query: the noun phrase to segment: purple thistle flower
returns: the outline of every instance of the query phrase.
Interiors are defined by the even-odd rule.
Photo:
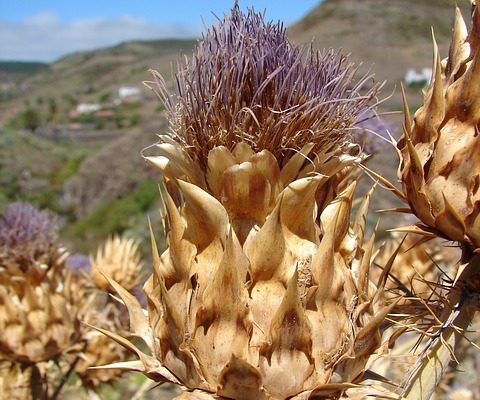
[[[256,152],[266,148],[276,156],[285,156],[309,142],[315,143],[314,150],[328,151],[340,147],[350,140],[350,131],[354,126],[360,113],[366,110],[379,89],[378,84],[367,90],[363,90],[366,82],[372,77],[368,74],[355,82],[356,67],[345,56],[333,50],[315,51],[311,45],[302,48],[292,45],[287,38],[283,23],[264,22],[264,15],[250,10],[244,15],[236,3],[230,15],[226,16],[204,34],[190,63],[180,67],[176,77],[176,95],[170,96],[166,91],[165,82],[158,72],[153,71],[156,86],[152,87],[166,107],[173,136],[205,167],[208,153],[213,147],[221,145],[231,149],[240,141],[247,141]]]
[[[51,246],[57,240],[58,234],[58,225],[56,217],[48,212],[39,210],[30,204],[18,202],[9,205],[5,211],[0,217],[0,246],[4,246],[13,249],[25,246],[29,246],[42,248]]]
[[[359,144],[367,155],[371,155],[379,152],[385,149],[388,145],[392,146],[390,135],[392,137],[395,133],[396,127],[391,122],[386,120],[377,114],[369,110],[370,111],[366,112],[359,116],[354,135],[355,142]]]
[[[91,265],[89,257],[86,256],[81,254],[74,254],[67,256],[65,263],[66,267],[71,269],[77,272],[83,271],[88,273],[89,272],[90,272]]]

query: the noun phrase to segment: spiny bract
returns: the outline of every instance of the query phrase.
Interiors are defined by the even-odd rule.
[[[84,287],[88,287],[88,290],[83,289],[83,300],[80,314],[83,322],[118,332],[128,332],[128,318],[125,314],[123,306],[110,295],[113,290],[105,276],[112,278],[126,289],[132,293],[139,285],[143,265],[138,249],[138,242],[123,236],[114,236],[106,240],[98,249],[95,257],[90,257],[90,272],[81,274]],[[112,383],[121,376],[122,370],[93,369],[89,367],[111,363],[125,361],[131,358],[131,353],[117,343],[110,340],[99,332],[85,328],[84,339],[86,344],[79,361],[75,367],[75,371],[86,388],[97,389],[101,383]]]

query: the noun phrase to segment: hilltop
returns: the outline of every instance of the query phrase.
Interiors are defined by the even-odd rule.
[[[374,72],[377,81],[388,81],[383,91],[385,95],[390,94],[396,88],[394,96],[385,103],[383,110],[401,110],[401,102],[399,86],[409,68],[419,69],[432,66],[432,26],[440,50],[441,58],[446,57],[454,18],[455,5],[458,4],[466,21],[470,19],[470,2],[466,0],[404,0],[400,1],[382,0],[326,0],[317,6],[303,18],[289,28],[289,36],[294,43],[307,43],[313,40],[314,46],[318,48],[341,48],[346,53],[350,53],[352,60],[362,64],[363,70],[370,69]],[[407,89],[410,105],[416,108],[421,104],[422,98],[418,88]]]

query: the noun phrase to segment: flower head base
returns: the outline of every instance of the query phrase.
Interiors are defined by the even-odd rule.
[[[70,286],[71,274],[63,275],[57,274],[54,278],[50,272],[48,278],[45,278],[40,286],[32,287],[27,284],[22,294],[8,286],[0,286],[0,357],[10,361],[27,365],[56,359],[79,341],[79,325],[77,304],[78,298],[72,292]]]
[[[389,305],[383,294],[383,283],[377,288],[367,277],[373,251],[373,237],[364,243],[364,215],[368,201],[362,205],[353,225],[349,227],[349,222],[354,185],[349,186],[345,192],[325,208],[318,225],[309,213],[314,212],[316,177],[296,180],[279,195],[274,209],[263,225],[242,244],[229,226],[229,219],[221,204],[211,196],[191,184],[181,184],[186,203],[179,212],[167,194],[167,208],[170,228],[168,234],[169,248],[160,256],[153,241],[154,273],[146,284],[148,318],[144,313],[137,300],[119,285],[110,280],[129,309],[132,333],[143,338],[152,355],[146,355],[120,336],[102,330],[126,347],[136,352],[141,360],[111,366],[142,371],[156,380],[168,380],[205,393],[207,399],[215,395],[231,398],[306,398],[324,393],[341,393],[360,378],[369,356],[380,346],[380,326],[389,310]],[[202,216],[211,216],[200,225],[192,210]]]
[[[254,152],[268,150],[277,158],[288,157],[308,143],[314,143],[312,151],[331,151],[348,143],[351,131],[354,127],[360,113],[369,108],[368,104],[377,92],[378,86],[364,91],[367,75],[355,83],[354,77],[356,69],[346,56],[331,50],[322,52],[314,51],[311,47],[302,49],[292,45],[287,38],[285,29],[281,23],[265,22],[263,16],[251,10],[245,16],[236,4],[229,15],[205,33],[190,64],[180,69],[176,76],[176,95],[169,97],[162,77],[154,71],[157,85],[154,89],[165,104],[168,113],[173,137],[186,148],[190,156],[205,170],[209,151],[214,147],[223,146],[232,151],[237,143],[246,141]]]

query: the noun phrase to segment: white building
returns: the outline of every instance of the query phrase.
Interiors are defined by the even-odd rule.
[[[76,112],[79,114],[86,114],[95,112],[101,109],[101,105],[97,103],[79,103],[76,108]]]
[[[122,101],[137,101],[141,99],[141,92],[139,88],[134,86],[123,86],[118,89],[118,98]]]
[[[404,79],[407,85],[411,85],[422,84],[424,85],[431,81],[432,74],[432,69],[430,68],[422,68],[418,73],[415,69],[411,68],[407,70],[407,71]]]

